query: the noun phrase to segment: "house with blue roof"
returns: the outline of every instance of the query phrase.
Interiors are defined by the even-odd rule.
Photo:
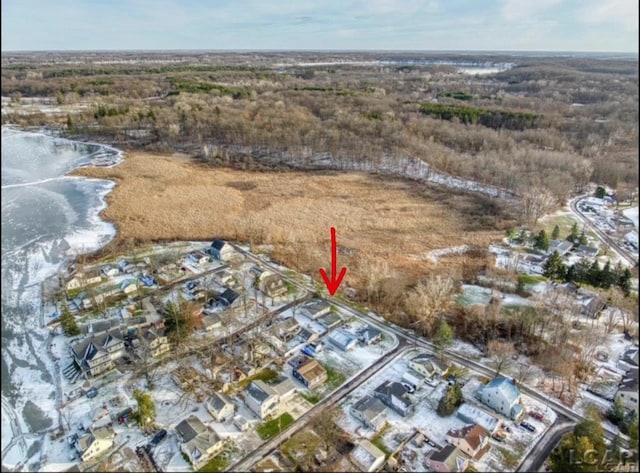
[[[513,379],[502,376],[499,376],[477,390],[476,396],[481,402],[497,412],[510,419],[517,420],[522,416],[524,411],[521,402],[521,394]]]

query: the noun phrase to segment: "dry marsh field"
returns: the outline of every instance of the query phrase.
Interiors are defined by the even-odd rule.
[[[107,198],[109,204],[102,216],[116,225],[119,234],[111,247],[123,245],[132,240],[139,242],[170,240],[207,240],[215,237],[273,245],[275,257],[300,270],[317,272],[318,267],[329,263],[329,230],[332,225],[337,228],[338,242],[341,249],[340,264],[354,264],[345,281],[356,286],[363,259],[384,260],[393,269],[416,274],[424,273],[432,264],[424,258],[429,251],[461,245],[483,246],[502,236],[505,226],[513,224],[506,212],[493,202],[483,198],[425,186],[418,183],[357,173],[254,172],[204,166],[184,156],[132,152],[126,154],[125,162],[114,168],[83,168],[74,172],[78,175],[116,180],[117,186]]]

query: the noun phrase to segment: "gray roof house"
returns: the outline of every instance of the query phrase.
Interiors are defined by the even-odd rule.
[[[572,249],[573,245],[572,243],[566,240],[550,240],[549,245],[547,252],[548,254],[552,254],[556,250],[560,256],[564,256],[566,254]]]
[[[192,415],[178,424],[175,429],[181,439],[181,451],[189,457],[194,469],[198,469],[205,465],[209,460],[223,449],[224,443],[222,439],[212,430],[203,424],[201,420],[194,415]]]
[[[508,418],[516,420],[522,415],[524,411],[521,402],[521,394],[517,387],[513,379],[501,376],[499,376],[480,388],[476,393],[476,397],[483,403],[494,410]]]
[[[352,415],[363,423],[364,425],[377,431],[377,430],[381,428],[385,421],[385,414],[386,406],[378,399],[368,395],[366,395],[360,399],[352,406],[351,411]]]
[[[425,353],[422,353],[410,359],[408,365],[414,371],[425,377],[432,377],[435,375],[444,375],[450,367],[441,360],[433,355]]]
[[[314,299],[304,304],[300,309],[300,313],[307,316],[312,319],[317,319],[322,316],[328,314],[331,310],[331,305],[327,301],[319,299]]]
[[[207,401],[207,409],[214,419],[218,422],[222,422],[234,415],[235,410],[235,406],[229,397],[222,393],[213,392]]]
[[[348,332],[340,328],[338,328],[329,333],[328,338],[330,342],[331,342],[340,349],[344,351],[347,351],[355,347],[357,343],[357,339]]]
[[[358,332],[358,339],[362,342],[368,345],[380,341],[382,338],[382,332],[378,329],[369,325],[364,329]]]
[[[230,307],[234,306],[236,302],[240,300],[240,294],[228,287],[224,292],[217,297],[217,300],[225,306]]]
[[[577,249],[576,248],[576,253],[581,256],[591,258],[595,258],[598,254],[600,249],[585,245],[579,245]]]
[[[403,385],[397,382],[392,382],[387,380],[376,388],[374,391],[374,397],[378,399],[388,407],[404,417],[411,413],[413,407],[411,401],[406,395],[407,391]]]
[[[276,386],[268,384],[261,380],[255,380],[250,383],[244,391],[244,401],[248,408],[262,419],[264,419],[276,412],[280,404],[280,396],[279,392],[276,388]]]

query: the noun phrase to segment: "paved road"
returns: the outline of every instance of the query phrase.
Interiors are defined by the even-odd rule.
[[[575,426],[575,422],[571,421],[562,415],[559,415],[553,425],[547,431],[534,448],[531,448],[516,470],[516,472],[534,472],[540,470],[552,451],[559,443],[565,435],[571,432]]]
[[[638,260],[633,255],[617,242],[599,228],[578,209],[578,202],[588,196],[583,195],[578,197],[577,197],[570,200],[570,210],[583,222],[607,245],[616,252],[619,256],[627,261],[634,267]]]

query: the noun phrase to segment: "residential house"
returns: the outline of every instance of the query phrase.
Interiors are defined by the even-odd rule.
[[[358,339],[363,343],[367,345],[378,342],[382,339],[382,332],[378,329],[369,325],[364,329],[358,332]]]
[[[281,402],[285,402],[289,400],[296,392],[297,388],[294,382],[289,378],[285,376],[281,376],[276,379],[270,382],[269,385],[274,389],[276,393],[279,397]]]
[[[425,464],[429,469],[439,473],[458,472],[463,472],[469,467],[469,462],[461,451],[453,445],[447,445],[438,451],[432,451],[425,459]]]
[[[633,347],[628,349],[623,353],[618,362],[618,368],[626,371],[630,368],[638,368],[639,360],[639,351],[638,347]]]
[[[279,406],[280,399],[275,389],[268,385],[264,381],[256,380],[250,383],[244,391],[244,401],[248,408],[262,419],[265,419],[276,412]]]
[[[384,403],[385,405],[404,417],[411,413],[412,409],[412,404],[410,400],[406,395],[407,391],[403,385],[397,382],[392,382],[387,380],[376,388],[374,391],[374,396]]]
[[[71,278],[66,281],[65,287],[68,291],[78,289],[87,286],[97,284],[102,282],[102,273],[100,268],[92,268],[87,270],[83,271],[76,272]]]
[[[607,307],[606,301],[598,296],[594,296],[589,299],[585,299],[582,303],[582,307],[581,311],[584,316],[596,319],[602,311]]]
[[[113,362],[124,355],[124,340],[118,330],[111,330],[96,335],[92,335],[71,346],[71,352],[76,362],[80,367],[82,372],[91,376],[96,376],[114,368]]]
[[[368,472],[374,472],[379,470],[384,464],[386,459],[385,454],[368,440],[365,439],[357,441],[355,448],[350,453],[351,460],[363,471]]]
[[[477,390],[476,397],[483,403],[494,410],[510,419],[518,420],[523,414],[523,409],[521,403],[521,394],[517,387],[513,379],[501,376],[499,376]]]
[[[296,337],[304,343],[315,343],[319,338],[319,334],[310,330],[306,328],[301,328],[298,332]],[[355,339],[354,342],[355,344]]]
[[[120,272],[118,268],[110,265],[106,265],[102,267],[102,272],[105,276],[112,277],[117,276]]]
[[[242,416],[238,415],[234,417],[233,421],[233,425],[241,431],[244,432],[248,430],[251,426],[251,422]]]
[[[635,376],[623,379],[619,385],[617,392],[614,399],[619,402],[624,406],[625,410],[638,412],[638,399],[639,389],[637,371]]]
[[[117,266],[120,272],[125,272],[125,268],[129,266],[130,266],[131,263],[125,259],[122,259],[118,261]]]
[[[207,401],[207,409],[214,419],[218,422],[223,422],[233,416],[235,412],[235,406],[229,397],[221,393],[213,392]]]
[[[285,342],[292,339],[299,333],[300,329],[299,323],[297,321],[294,317],[291,317],[278,322],[274,326],[274,332],[279,338]]]
[[[92,460],[105,453],[114,445],[115,433],[111,427],[106,426],[90,430],[89,434],[77,439],[74,446],[80,455],[83,462],[87,462]]]
[[[317,319],[317,322],[324,326],[326,330],[330,330],[339,326],[342,322],[342,317],[336,312],[330,312],[322,316]]]
[[[217,239],[212,242],[210,249],[208,249],[210,254],[216,259],[223,261],[227,261],[234,257],[235,252],[232,246],[225,241]]]
[[[138,288],[136,280],[132,279],[126,279],[119,284],[119,290],[125,294],[130,294],[136,292]]]
[[[170,345],[168,339],[165,334],[163,329],[157,329],[154,327],[149,327],[141,330],[138,336],[146,350],[154,357],[158,357],[170,350]]]
[[[327,301],[319,299],[314,299],[304,304],[299,310],[301,314],[306,316],[314,320],[319,318],[324,315],[328,314],[331,310],[331,305]]]
[[[357,343],[357,339],[348,332],[340,328],[335,329],[329,333],[328,338],[330,342],[343,351],[348,351],[355,347]]]
[[[285,296],[288,291],[288,289],[283,280],[276,274],[268,270],[261,268],[258,266],[251,267],[251,272],[255,277],[256,287],[264,294],[273,298]]]
[[[192,415],[178,424],[175,429],[181,440],[181,450],[189,459],[195,471],[196,470],[202,468],[208,461],[223,450],[224,446],[224,441],[211,429],[204,425],[196,415]]]
[[[549,245],[547,252],[550,255],[556,251],[561,257],[565,255],[572,249],[573,245],[572,243],[566,240],[550,240]]]
[[[455,446],[469,456],[477,460],[481,460],[488,450],[487,445],[488,445],[489,435],[487,431],[478,425],[474,424],[469,424],[460,429],[450,429],[446,434],[446,441]]]
[[[385,415],[386,406],[378,399],[369,395],[365,395],[354,404],[351,409],[352,415],[359,420],[366,426],[377,431],[384,425],[386,416]]]
[[[590,247],[592,246],[583,245],[579,245],[577,249],[576,248],[576,253],[580,256],[588,258],[594,258],[598,256],[599,250],[598,248]]]
[[[315,360],[311,359],[307,359],[306,361],[298,366],[293,368],[292,373],[293,377],[297,379],[304,384],[307,389],[312,389],[324,383],[327,379],[327,370]]]
[[[425,377],[442,376],[446,375],[449,368],[447,364],[435,356],[430,354],[422,353],[410,359],[408,364],[411,369]]]
[[[196,251],[189,253],[189,257],[196,265],[200,266],[204,266],[210,262],[210,256],[205,253],[201,251]]]
[[[215,299],[224,306],[229,308],[237,306],[241,302],[242,298],[241,298],[239,293],[228,287],[224,292]]]
[[[467,403],[463,403],[458,409],[455,415],[464,422],[472,424],[477,424],[487,431],[491,435],[500,430],[502,426],[502,422],[494,415],[476,406]]]

